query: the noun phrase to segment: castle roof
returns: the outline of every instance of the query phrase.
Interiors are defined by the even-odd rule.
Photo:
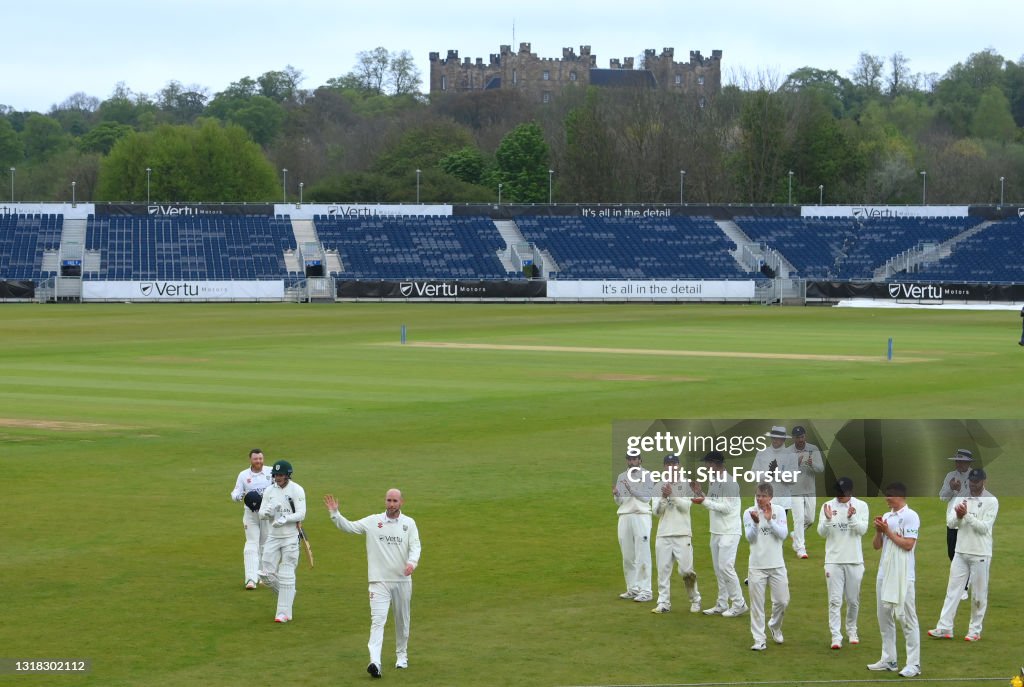
[[[594,68],[589,70],[590,78],[590,84],[595,86],[618,87],[647,88],[655,89],[656,83],[653,75],[650,71],[644,70],[620,69],[602,69]]]

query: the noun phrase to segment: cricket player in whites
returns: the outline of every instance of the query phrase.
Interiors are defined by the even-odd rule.
[[[274,621],[278,623],[286,623],[293,619],[293,604],[296,592],[296,578],[295,573],[299,556],[299,527],[306,514],[306,498],[303,488],[291,480],[293,469],[289,461],[279,460],[274,463],[271,473],[274,481],[264,492],[259,514],[261,519],[270,521],[271,527],[264,550],[260,575],[263,583],[278,592],[277,610]]]
[[[690,613],[701,612],[701,599],[697,586],[697,577],[693,565],[692,531],[690,513],[693,493],[690,487],[682,478],[679,472],[679,458],[671,453],[664,458],[663,463],[666,471],[675,471],[676,479],[661,483],[660,496],[653,499],[653,511],[659,518],[655,547],[658,576],[658,602],[652,613],[668,613],[671,609],[671,580],[674,567],[678,566],[678,570],[683,579],[690,602]]]
[[[748,573],[750,604],[750,627],[754,642],[750,649],[757,651],[766,650],[765,619],[766,589],[770,591],[772,600],[771,615],[767,624],[776,645],[784,642],[782,627],[785,612],[790,600],[788,577],[783,556],[783,544],[788,534],[786,527],[784,511],[773,508],[773,486],[767,482],[758,485],[755,496],[756,506],[744,512],[743,519],[745,537],[750,544]]]
[[[840,477],[835,484],[836,497],[822,506],[817,525],[818,534],[825,538],[825,561],[824,566],[829,604],[828,619],[831,636],[831,649],[838,650],[842,647],[842,632],[841,611],[844,599],[847,605],[846,618],[847,637],[851,645],[859,644],[858,621],[861,585],[864,573],[863,538],[869,527],[869,515],[867,503],[853,497],[853,481],[848,477]]]
[[[421,545],[417,526],[414,520],[400,511],[404,501],[399,489],[390,489],[386,492],[384,513],[370,515],[356,521],[348,521],[338,510],[338,501],[332,494],[325,495],[323,500],[333,523],[344,532],[365,535],[368,571],[371,626],[368,645],[370,660],[366,670],[374,679],[382,676],[381,657],[384,628],[389,610],[393,602],[396,640],[396,669],[408,669],[408,648],[413,572],[417,566],[421,555]]]
[[[245,537],[245,544],[243,550],[243,557],[245,577],[245,589],[252,590],[256,589],[259,578],[258,574],[262,552],[269,530],[268,523],[260,519],[258,513],[263,493],[272,483],[271,468],[264,465],[264,455],[260,449],[254,448],[249,451],[250,467],[240,472],[231,495],[233,501],[244,502],[243,515],[243,526]]]
[[[816,510],[816,474],[824,471],[824,464],[821,452],[817,446],[806,441],[806,429],[798,425],[792,428],[793,444],[790,449],[795,453],[798,475],[795,483],[790,488],[793,519],[792,546],[799,559],[808,559],[805,540],[805,530],[813,524]]]
[[[958,530],[953,560],[951,561],[948,588],[937,626],[927,632],[929,636],[939,639],[951,639],[953,635],[953,623],[963,587],[969,577],[971,583],[972,600],[969,627],[964,639],[969,642],[977,641],[981,638],[982,626],[987,607],[988,587],[993,544],[992,531],[999,507],[997,499],[986,488],[987,473],[982,469],[976,468],[968,472],[969,494],[965,497],[959,497],[950,501],[947,512],[947,526]]]
[[[626,591],[618,596],[622,599],[638,602],[648,602],[653,599],[651,565],[650,535],[652,524],[651,504],[652,484],[649,473],[641,467],[641,457],[626,455],[627,470],[619,474],[612,491],[617,506],[618,524],[618,539],[622,556]]]

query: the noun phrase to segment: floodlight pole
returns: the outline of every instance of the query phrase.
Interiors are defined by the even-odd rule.
[[[552,204],[553,192],[553,187],[552,183],[554,171],[553,169],[548,169],[549,183],[549,199],[548,201],[549,205]]]
[[[76,207],[76,186],[77,182],[72,180],[71,184],[72,194],[72,207]]]
[[[684,205],[684,196],[686,170],[680,170],[680,205]]]
[[[926,205],[926,184],[927,172],[923,170],[920,173],[922,180],[922,205]]]
[[[421,170],[416,168],[416,201],[419,205],[421,194],[420,196],[421,186]]]
[[[792,185],[794,172],[791,169],[788,173],[788,204],[791,205],[793,204],[792,195]]]
[[[147,200],[147,206],[150,202],[151,198],[151,192],[150,194],[151,186],[151,175],[152,169],[148,166],[145,171],[146,171]]]
[[[498,205],[502,204],[501,203],[502,193],[503,184],[502,183],[498,183]]]
[[[1004,187],[1005,177],[1001,176],[1000,179],[1000,206],[1004,205]],[[13,201],[13,190],[12,192],[12,203]],[[12,170],[13,173],[13,167]]]
[[[824,185],[822,184],[823,185],[819,185],[819,205],[823,205],[823,193]]]

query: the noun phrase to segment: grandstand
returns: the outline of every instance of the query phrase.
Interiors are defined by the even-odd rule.
[[[89,216],[85,244],[87,257],[84,278],[96,280],[248,280],[281,279],[288,275],[283,252],[297,248],[289,220],[257,216],[230,215],[162,217],[114,216]],[[99,260],[88,260],[90,250],[98,254]]]
[[[33,280],[47,278],[57,273],[56,253],[60,244],[64,216],[57,214],[34,214],[32,215],[0,215],[0,278]],[[44,258],[48,252],[53,252],[52,263],[44,269]]]
[[[971,282],[1024,283],[1024,218],[994,222],[956,245],[947,256],[933,263],[924,265],[913,272],[900,271],[892,279],[915,281],[948,281]]]
[[[736,224],[754,241],[776,250],[796,268],[798,277],[810,279],[874,279],[889,260],[912,249],[943,243],[976,226],[982,220],[971,217],[922,218],[918,217],[890,217],[861,220],[849,217],[822,218],[772,217],[747,217],[735,218]]]
[[[523,216],[516,218],[516,223],[526,240],[549,252],[559,267],[558,278],[577,279],[712,279],[749,278],[750,274],[743,272],[729,252],[737,249],[710,217],[691,217],[687,216],[630,218],[622,217],[580,217]]]
[[[479,214],[459,215],[444,207],[434,215],[376,214],[375,208],[339,211],[338,205],[279,209],[293,214],[272,214],[271,206],[237,209],[224,213],[186,206],[161,215],[140,214],[143,208],[96,210],[64,205],[62,213],[0,214],[0,282],[21,282],[19,294],[38,286],[40,300],[82,298],[83,292],[111,294],[109,299],[132,298],[132,284],[146,282],[222,282],[257,283],[250,292],[213,287],[233,298],[271,298],[263,288],[274,282],[292,298],[334,299],[339,292],[334,282],[430,280],[524,281],[523,268],[531,264],[548,280],[662,280],[757,281],[758,301],[773,302],[799,296],[807,281],[914,281],[991,284],[1024,284],[1024,218],[1006,219],[1006,212],[948,217],[854,217],[734,216],[717,209],[715,216],[673,215],[667,210],[581,209],[575,214],[517,214],[525,209],[483,208]]]
[[[350,279],[399,279],[432,278],[493,279],[520,278],[521,274],[508,272],[496,254],[505,245],[490,218],[475,216],[460,217],[448,216],[405,217],[401,216],[337,217],[317,215],[313,220],[323,248],[338,250],[343,269],[333,276]]]

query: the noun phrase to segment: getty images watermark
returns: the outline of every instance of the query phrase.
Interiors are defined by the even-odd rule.
[[[641,459],[645,455],[695,456],[699,458],[712,451],[734,458],[756,453],[771,446],[771,438],[763,434],[704,434],[691,431],[681,433],[665,430],[657,430],[642,434],[626,434],[625,439],[625,458]],[[617,473],[617,478],[624,482],[623,486],[634,496],[652,496],[660,494],[660,485],[666,483],[708,482],[718,478],[718,469],[705,464],[690,466],[679,464],[665,464],[659,459],[656,465],[644,467],[641,460],[630,460],[624,471]],[[764,483],[795,483],[799,476],[800,470],[775,469],[770,471],[756,471],[736,465],[724,468],[731,481],[753,485]],[[621,461],[617,467],[621,471]]]
[[[793,417],[785,418],[617,420],[613,423],[610,470],[615,490],[642,497],[659,496],[665,483],[712,483],[726,480],[738,483],[741,495],[752,495],[759,483],[796,486],[804,493],[830,494],[840,476],[854,480],[859,496],[880,496],[888,485],[898,481],[906,486],[909,496],[934,498],[954,464],[956,452],[967,449],[973,457],[972,467],[983,467],[990,476],[987,489],[997,485],[1015,488],[998,477],[1004,457],[1019,454],[1011,448],[1024,444],[1024,419],[906,419]],[[704,461],[710,452],[717,452],[723,460]]]

